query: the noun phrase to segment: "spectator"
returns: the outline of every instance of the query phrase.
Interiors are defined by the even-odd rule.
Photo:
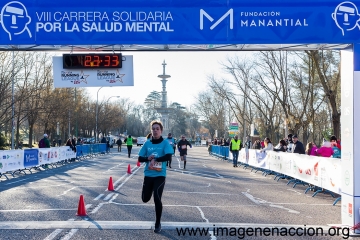
[[[52,142],[52,147],[56,147],[56,141],[55,138]]]
[[[311,142],[308,142],[306,146],[305,153],[306,154],[312,156],[317,156],[316,151],[317,151],[317,147],[316,147],[315,143]]]
[[[261,147],[260,140],[256,140],[252,146],[252,149],[261,149]]]
[[[75,136],[72,140],[72,144],[75,148],[76,146],[76,140]]]
[[[18,144],[18,148],[21,149],[23,148],[23,142],[21,140]]]
[[[332,148],[334,152],[332,156],[334,158],[341,158],[341,151],[338,147],[338,143],[334,142],[331,142]]]
[[[286,144],[285,139],[284,141],[283,139],[279,141],[279,143],[273,150],[277,152],[286,152]]]
[[[110,142],[108,139],[106,142],[106,152],[109,153],[110,151]]]
[[[331,143],[335,142],[336,143],[336,147],[341,151],[341,148],[340,141],[338,141],[335,135],[333,135],[330,137],[330,141]]]
[[[217,138],[215,138],[213,144],[213,145],[217,145],[218,143]]]
[[[106,145],[107,141],[107,140],[105,136],[103,136],[102,140],[101,138],[101,143],[105,143]]]
[[[265,146],[265,145],[264,141],[261,141],[260,144],[261,144],[261,148],[264,148]]]
[[[39,141],[38,147],[39,145],[39,148],[50,148],[50,142],[48,138],[48,136],[46,133],[42,136],[44,137]],[[48,164],[45,164],[44,163],[43,168],[48,169]]]
[[[58,141],[58,145],[59,147],[63,144],[62,143],[61,137]]]
[[[74,152],[76,152],[76,148],[74,144],[73,146],[73,142],[71,138],[69,138],[66,142],[66,144],[65,145],[70,147]],[[75,161],[75,158],[71,158],[70,161]]]
[[[298,137],[295,133],[292,137],[293,145],[292,149],[292,153],[305,154],[305,150],[303,145],[299,140],[298,142]]]
[[[228,139],[224,139],[223,147],[224,146],[229,146],[230,144],[230,140]]]
[[[327,157],[333,156],[334,152],[331,146],[331,143],[327,141],[326,141],[322,144],[324,145],[320,147],[317,151],[318,156]]]
[[[118,146],[118,152],[121,152],[122,141],[120,137],[119,138],[116,142],[116,143]]]
[[[294,143],[292,139],[293,135],[292,134],[288,134],[286,142],[287,146],[287,152],[292,152],[292,150]]]
[[[39,148],[50,148],[50,141],[48,140],[48,136],[46,133],[42,136],[44,137],[39,141]]]
[[[263,142],[264,142],[264,148],[260,150],[260,152],[271,151],[273,150],[273,146],[269,138],[267,137],[266,137]]]
[[[246,139],[246,143],[245,141],[244,146],[246,149],[250,149],[252,146],[251,140],[250,136],[247,136]]]

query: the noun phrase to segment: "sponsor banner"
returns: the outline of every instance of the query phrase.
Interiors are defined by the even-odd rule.
[[[341,193],[341,175],[338,173],[341,172],[341,160],[337,158],[327,158],[304,155],[288,153],[269,151],[265,153],[260,153],[260,151],[252,149],[247,150],[241,149],[239,156],[239,162],[247,163],[252,166],[274,171],[306,182],[339,194]],[[247,151],[249,156],[247,159]]]
[[[133,61],[133,56],[125,55],[123,57],[122,68],[94,69],[63,69],[63,63],[62,56],[53,56],[53,68],[54,88],[80,87],[89,87],[112,86],[134,86]]]
[[[23,163],[25,164],[23,164],[25,168],[29,168],[31,167],[38,166],[39,164],[39,149],[27,149],[23,150],[24,154]]]
[[[59,159],[62,160],[74,158],[76,157],[76,153],[68,146],[61,146],[63,147],[59,147]]]
[[[60,147],[53,147],[51,148],[43,148],[39,149],[39,159],[40,165],[43,164],[45,164],[54,163],[65,159],[60,159],[59,155],[59,151]]]
[[[23,158],[24,158],[24,154],[22,150],[9,150],[5,151],[0,151],[0,173],[4,173],[8,171],[12,171],[25,168],[24,167],[24,163]]]
[[[169,1],[165,0],[153,1],[140,0],[136,1],[116,1],[112,0],[92,1],[84,4],[84,0],[64,0],[60,1],[36,0],[24,0],[18,1],[2,0],[0,6],[1,11],[0,40],[0,45],[48,45],[52,46],[61,45],[86,45],[86,48],[99,44],[198,44],[207,48],[216,48],[218,44],[292,44],[354,43],[359,42],[359,13],[360,1],[342,1],[330,0],[314,1],[306,0],[302,1],[274,0],[270,4],[266,1],[227,0],[209,1],[202,0],[198,1]]]

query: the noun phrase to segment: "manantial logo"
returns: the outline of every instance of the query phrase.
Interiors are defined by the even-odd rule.
[[[210,27],[210,30],[212,30],[217,26],[228,16],[229,16],[230,22],[230,29],[233,29],[233,9],[230,9]],[[200,10],[200,29],[203,30],[204,26],[204,17],[205,17],[211,22],[215,21],[214,20],[205,10],[201,9]]]
[[[28,14],[26,7],[20,2],[16,1],[11,1],[6,4],[2,9],[0,15],[0,20],[2,27],[7,34],[8,32],[9,38],[11,41],[14,34],[15,35],[19,35],[25,32],[26,31],[31,39],[32,35],[27,25],[31,23],[31,18]]]
[[[360,27],[358,23],[360,19],[360,15],[358,11],[357,7],[354,3],[347,1],[341,3],[337,6],[332,14],[332,17],[336,24],[338,28],[342,31],[342,35],[344,36],[346,32],[354,30],[356,28],[359,30]]]

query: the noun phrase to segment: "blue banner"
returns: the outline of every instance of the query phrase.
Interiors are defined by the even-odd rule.
[[[38,149],[25,149],[24,152],[24,166],[25,168],[28,167],[38,166],[39,164],[39,153]]]
[[[17,1],[1,1],[0,7],[1,11],[0,45],[85,45],[108,44],[233,44],[303,44],[310,43],[321,44],[358,43],[360,39],[359,11],[360,1],[338,1],[330,0],[302,1],[260,0],[256,1],[238,0],[193,1],[175,0],[171,1],[165,0],[150,1],[140,0],[121,1],[107,0],[96,1],[70,0],[55,1],[43,0],[21,0]]]

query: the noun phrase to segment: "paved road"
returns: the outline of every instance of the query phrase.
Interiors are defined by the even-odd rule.
[[[247,228],[287,228],[296,227],[307,228],[306,232],[311,233],[310,227],[323,227],[325,234],[330,226],[341,223],[340,202],[335,206],[331,206],[334,200],[329,194],[319,194],[313,199],[310,193],[304,194],[305,186],[292,187],[284,180],[274,181],[272,176],[265,177],[259,172],[255,173],[243,168],[233,168],[232,164],[209,156],[205,147],[195,147],[189,150],[187,169],[184,171],[178,157],[173,157],[173,168],[169,169],[163,196],[164,207],[162,220],[163,230],[159,235],[152,232],[154,221],[154,205],[152,200],[145,205],[140,199],[143,176],[143,165],[136,167],[138,147],[134,147],[132,157],[128,158],[125,152],[118,153],[114,148],[110,154],[27,175],[18,175],[14,178],[0,182],[0,239],[137,239],[229,239],[230,234],[235,239],[314,239],[315,237],[282,236],[261,236],[257,231],[257,237],[244,236],[243,231]],[[209,229],[207,236],[189,236],[188,232],[184,235],[178,233],[180,227]],[[80,195],[84,195],[88,217],[80,217],[76,215]],[[113,178],[115,192],[107,191],[109,177]],[[315,239],[342,239],[338,236],[330,238],[328,234]],[[126,174],[129,163],[133,174]]]

